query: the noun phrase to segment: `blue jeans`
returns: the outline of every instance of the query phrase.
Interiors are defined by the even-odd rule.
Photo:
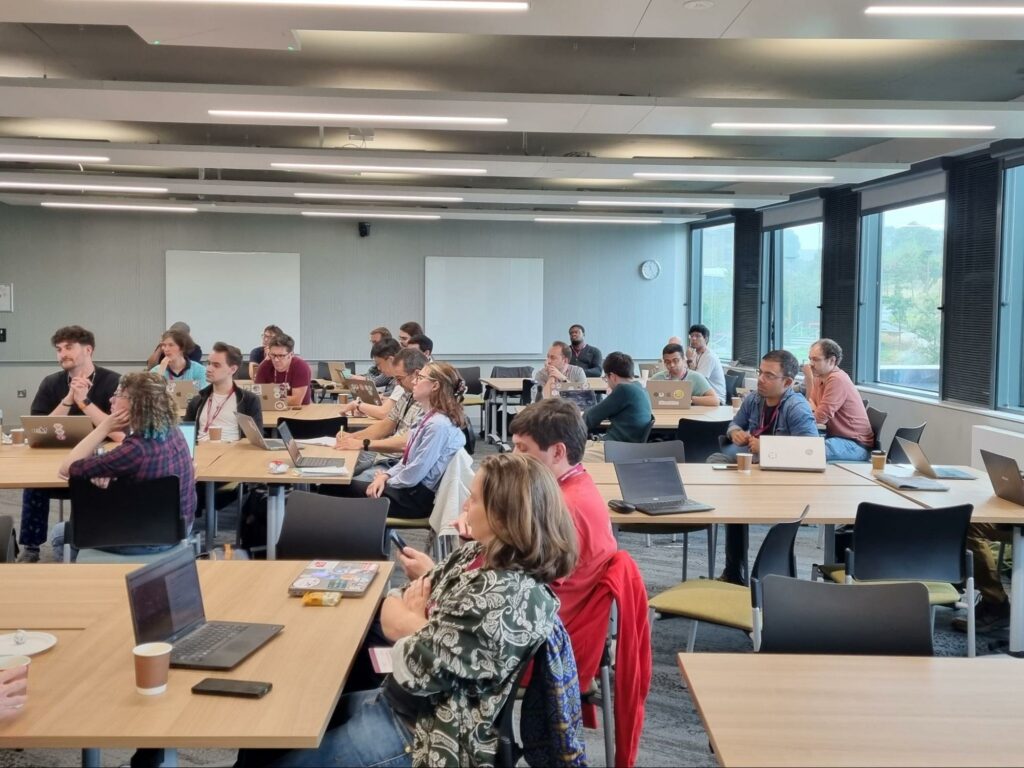
[[[241,750],[236,766],[272,766],[276,768],[314,768],[320,766],[383,766],[401,768],[412,767],[411,736],[408,729],[397,717],[378,688],[343,695],[337,707],[319,748],[303,750]]]
[[[870,460],[870,450],[854,440],[841,437],[826,437],[825,442],[826,462],[846,461],[857,462]]]
[[[172,550],[176,545],[148,545],[122,546],[99,548],[103,551],[123,555],[145,555]],[[50,533],[50,538],[56,562],[63,562],[64,550],[66,521],[62,521],[55,524]],[[74,562],[77,558],[79,549],[71,547],[71,561]]]

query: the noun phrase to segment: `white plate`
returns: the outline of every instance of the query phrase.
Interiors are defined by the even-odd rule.
[[[57,644],[57,638],[50,633],[34,631],[24,631],[25,642],[20,644],[15,642],[15,633],[0,634],[0,656],[7,655],[26,655],[30,656],[47,650]]]

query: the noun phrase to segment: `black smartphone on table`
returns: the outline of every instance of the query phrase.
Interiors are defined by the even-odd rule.
[[[251,681],[217,678],[205,678],[191,688],[193,694],[227,696],[262,699],[272,688],[272,684],[268,682]]]

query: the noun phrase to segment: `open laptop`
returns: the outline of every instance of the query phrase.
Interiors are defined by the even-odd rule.
[[[614,463],[615,470],[623,500],[632,505],[639,511],[649,515],[659,515],[694,512],[711,511],[714,507],[692,499],[687,498],[676,460],[669,457],[662,458],[649,458]]]
[[[328,362],[327,364],[331,380],[336,385],[343,389],[348,388],[348,377],[351,375],[344,363],[340,362]]]
[[[788,471],[823,472],[826,468],[824,437],[796,436],[780,436],[762,435],[759,439],[759,462],[761,470]]]
[[[285,628],[276,624],[210,622],[206,620],[197,569],[191,549],[186,548],[125,575],[136,643],[165,642],[172,644],[171,667],[226,670],[233,668]]]
[[[184,410],[187,406],[189,401],[199,393],[195,382],[191,380],[168,381],[167,390],[174,400],[176,405],[179,410]]]
[[[30,448],[69,448],[76,445],[93,430],[94,426],[88,416],[29,416],[21,416],[22,426],[25,430],[26,438]]]
[[[250,385],[250,389],[260,398],[262,411],[282,411],[288,409],[287,400],[287,384],[260,383]]]
[[[197,437],[197,426],[196,422],[181,422],[178,426],[188,446],[191,458],[195,459],[195,449]]]
[[[930,463],[919,444],[897,436],[896,440],[917,472],[926,477],[934,479],[957,479],[972,480],[977,479],[968,472],[952,467],[935,466]]]
[[[691,407],[693,383],[689,381],[671,380],[648,380],[646,386],[651,402],[652,408],[673,409],[687,409]]]
[[[286,445],[283,440],[265,438],[261,430],[257,425],[253,418],[245,414],[237,413],[237,421],[242,432],[252,445],[269,451],[284,450]]]
[[[341,457],[303,457],[297,443],[294,439],[286,423],[278,422],[277,429],[292,460],[295,467],[301,468],[333,466],[344,466],[345,460]]]
[[[357,398],[362,402],[374,405],[381,405],[382,401],[379,393],[376,387],[372,381],[368,381],[350,380],[347,384],[350,395]]]
[[[982,449],[980,452],[996,496],[1012,503],[1024,506],[1024,478],[1016,461],[1012,458],[999,455]]]
[[[561,398],[573,402],[583,412],[597,403],[597,396],[595,391],[590,389],[561,389],[557,392]]]

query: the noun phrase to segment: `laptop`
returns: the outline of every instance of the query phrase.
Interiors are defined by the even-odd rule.
[[[286,423],[280,422],[277,427],[278,431],[291,458],[295,467],[301,468],[333,466],[343,467],[345,463],[344,457],[303,457],[297,443],[293,438]]]
[[[191,548],[186,548],[125,575],[136,644],[164,641],[172,645],[171,667],[225,670],[233,668],[284,629],[282,625],[273,624],[210,622],[206,620],[197,569]]]
[[[84,416],[22,416],[21,420],[29,446],[33,448],[69,448],[76,445],[94,429],[91,418]]]
[[[977,479],[968,472],[952,467],[935,466],[930,463],[919,444],[897,436],[896,440],[917,472],[926,477],[934,479],[957,479],[972,480]]]
[[[332,382],[344,389],[348,387],[348,378],[350,374],[344,363],[338,362],[328,362],[327,365]]]
[[[826,467],[824,437],[796,436],[782,436],[762,435],[759,439],[760,444],[759,461],[761,470],[786,471],[825,472]]]
[[[265,438],[261,430],[257,425],[253,418],[245,414],[237,413],[237,421],[242,432],[252,445],[270,451],[281,450],[285,450],[285,444],[283,440]]]
[[[639,511],[652,516],[670,514],[707,511],[712,511],[714,507],[687,497],[676,460],[669,457],[662,458],[649,458],[614,463],[615,470],[623,500],[632,505]]]
[[[580,411],[584,411],[591,407],[597,403],[597,396],[595,391],[590,389],[560,389],[558,393],[561,398],[572,402],[578,407]]]
[[[982,449],[980,452],[996,496],[1012,503],[1024,506],[1024,481],[1017,463],[1013,458],[1001,456]]]
[[[374,405],[381,405],[382,401],[379,393],[376,387],[372,381],[365,381],[353,380],[347,382],[348,389],[351,396],[357,398],[362,402]]]
[[[898,475],[883,472],[872,475],[874,479],[896,490],[929,491],[948,491],[949,487],[927,477]]]
[[[671,380],[648,380],[646,386],[651,402],[652,408],[675,409],[687,409],[691,407],[693,383],[689,381]]]
[[[262,411],[282,411],[288,409],[287,400],[287,384],[262,383],[260,384],[251,384],[250,389],[260,398]]]
[[[178,426],[188,446],[191,458],[195,459],[195,449],[197,437],[197,424],[194,422],[181,422]]]
[[[179,410],[184,410],[187,406],[190,400],[198,394],[198,390],[195,382],[191,380],[168,381],[167,388],[169,393],[175,401],[176,405]]]

